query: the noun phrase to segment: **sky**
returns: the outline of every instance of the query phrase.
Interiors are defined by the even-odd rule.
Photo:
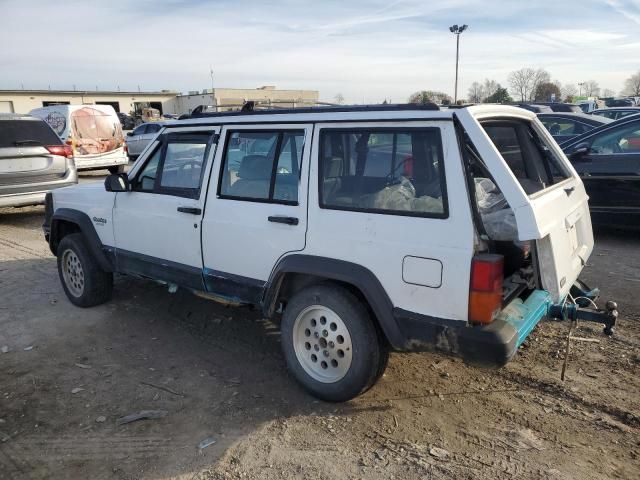
[[[309,1],[287,0],[93,0],[89,1],[41,0],[0,0],[0,88],[50,89],[107,90],[199,90],[212,87],[211,67],[214,87],[249,88],[272,84],[279,88],[319,90],[321,99],[331,101],[340,93],[347,103],[405,102],[411,93],[420,90],[436,90],[453,94],[455,69],[455,36],[448,31],[451,24],[469,24],[460,41],[460,97],[465,97],[472,82],[491,78],[506,86],[509,72],[524,67],[548,69],[553,79],[568,85],[591,79],[619,94],[627,77],[640,70],[640,0],[495,0],[321,0]]]

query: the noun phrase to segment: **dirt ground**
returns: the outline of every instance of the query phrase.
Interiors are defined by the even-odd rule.
[[[540,324],[512,362],[500,370],[481,369],[440,354],[392,354],[386,374],[370,392],[346,404],[327,404],[310,397],[288,376],[280,350],[277,326],[262,319],[256,311],[227,308],[178,290],[174,295],[155,283],[117,276],[112,302],[92,309],[77,309],[66,300],[58,279],[56,264],[41,234],[43,207],[0,210],[0,348],[0,406],[0,479],[223,479],[234,478],[297,479],[445,479],[571,479],[640,478],[640,236],[622,232],[597,232],[596,247],[583,279],[602,288],[603,298],[619,301],[621,316],[615,337],[605,337],[597,325],[581,324],[576,334],[596,341],[572,343],[566,381],[560,381],[568,324],[548,321]],[[167,412],[164,417],[119,425],[117,419],[145,409]],[[216,442],[200,450],[197,445],[207,438]]]

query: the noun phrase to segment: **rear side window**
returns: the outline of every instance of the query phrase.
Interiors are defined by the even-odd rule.
[[[512,120],[489,121],[482,124],[487,134],[527,194],[533,194],[569,177],[569,173],[564,164],[549,147],[545,139],[538,134],[528,122]]]
[[[23,146],[59,145],[63,142],[54,132],[45,121],[38,120],[0,120],[0,148],[14,147]]]
[[[320,172],[320,208],[442,218],[447,217],[446,190],[440,129],[434,128],[397,129],[323,129],[321,133]]]
[[[282,131],[245,131],[228,131],[218,193],[221,198],[291,204],[298,204],[298,189],[304,141],[304,130]]]

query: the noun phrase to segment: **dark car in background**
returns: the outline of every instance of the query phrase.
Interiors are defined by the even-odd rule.
[[[596,110],[590,113],[590,115],[600,116],[615,120],[626,117],[631,115],[635,115],[640,114],[640,107],[613,107],[609,108],[605,108]]]
[[[45,194],[52,189],[68,186],[77,183],[77,172],[73,157],[71,146],[64,143],[47,123],[41,119],[25,115],[0,113],[0,207],[12,206],[17,207],[44,203]]]
[[[566,142],[593,129],[614,122],[607,118],[585,114],[580,111],[580,113],[557,112],[549,113],[541,113],[537,115],[539,119],[552,135],[558,144]]]
[[[540,105],[547,106],[554,112],[580,113],[584,113],[580,106],[576,104],[556,102],[539,102],[536,104]]]
[[[511,105],[518,107],[531,111],[535,113],[549,113],[554,111],[547,105],[527,103],[515,103]]]
[[[120,121],[123,130],[131,130],[136,127],[135,126],[135,122],[134,118],[127,114],[122,112],[118,112],[117,115]]]
[[[627,228],[640,228],[640,116],[631,116],[595,129],[564,143],[561,147],[582,179],[588,194],[592,220],[594,224],[606,225]]]

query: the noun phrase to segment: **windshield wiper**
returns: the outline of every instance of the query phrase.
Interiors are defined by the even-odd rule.
[[[31,144],[40,146],[44,144],[43,143],[37,140],[26,139],[24,140],[18,140],[14,142],[14,145],[18,146],[21,145],[26,145]]]

